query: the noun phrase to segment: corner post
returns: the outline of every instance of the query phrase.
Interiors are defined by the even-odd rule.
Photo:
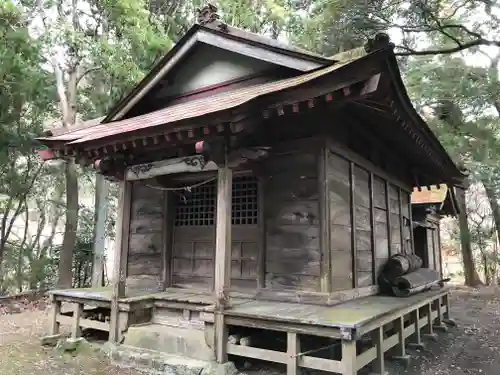
[[[321,265],[320,270],[321,276],[320,285],[322,293],[331,293],[331,279],[332,275],[331,264],[330,237],[330,224],[329,220],[330,216],[329,209],[328,182],[327,174],[328,162],[328,150],[325,143],[321,147],[317,160],[318,174],[318,180],[320,219],[320,235]]]
[[[358,375],[357,363],[356,340],[346,340],[342,339],[342,355],[342,360],[341,358],[343,369],[343,375]]]
[[[384,335],[383,326],[372,331],[371,336],[372,336],[372,340],[375,345],[376,349],[376,357],[372,365],[372,370],[371,375],[386,375],[384,353]]]
[[[74,339],[81,337],[81,333],[80,320],[83,313],[84,306],[80,303],[76,302],[74,303],[73,304],[73,320],[72,324],[71,337]]]
[[[98,173],[96,175],[95,208],[96,212],[95,217],[95,233],[93,246],[94,248],[94,256],[92,280],[92,286],[94,288],[103,286],[105,243],[105,231],[106,227],[105,223],[108,215],[108,200],[109,184],[103,175]]]
[[[226,290],[229,286],[230,282],[231,260],[231,247],[232,241],[231,237],[232,211],[232,171],[227,165],[218,169],[217,190],[216,238],[215,243],[215,273],[214,280],[215,302],[215,352],[217,363],[220,364],[227,362],[227,327],[224,320],[223,311],[227,304]]]
[[[58,320],[58,317],[61,312],[61,301],[57,300],[55,296],[52,293],[50,297],[52,307],[51,311],[50,330],[50,335],[58,335],[60,332],[60,324]]]
[[[119,307],[118,305],[120,298],[125,297],[125,293],[127,265],[127,260],[129,244],[129,233],[132,192],[132,183],[128,181],[124,180],[120,182],[119,195],[119,207],[117,217],[116,227],[114,257],[111,305],[110,325],[109,342],[117,343],[121,340],[122,329],[119,320]]]

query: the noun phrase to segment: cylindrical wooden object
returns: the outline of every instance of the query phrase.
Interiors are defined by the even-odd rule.
[[[385,278],[389,283],[393,283],[395,279],[403,275],[416,271],[422,267],[422,262],[421,258],[414,254],[396,254],[389,259],[384,267],[382,272]]]
[[[397,296],[408,296],[424,290],[428,289],[434,285],[440,284],[441,280],[439,272],[431,269],[425,268],[421,268],[415,271],[399,277],[394,280],[392,287],[393,293]]]

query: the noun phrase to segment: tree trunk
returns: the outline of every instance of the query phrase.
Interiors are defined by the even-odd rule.
[[[72,270],[73,250],[75,246],[77,238],[78,214],[79,207],[78,194],[78,180],[74,161],[68,160],[65,165],[66,189],[66,204],[65,227],[63,242],[61,248],[59,264],[59,271],[58,288],[72,288],[72,278],[73,274]]]
[[[465,190],[456,188],[456,195],[460,207],[459,220],[461,247],[462,258],[464,269],[465,285],[474,287],[482,284],[477,273],[474,263],[470,238],[470,233],[467,216],[465,200]]]
[[[483,249],[482,252],[483,263],[484,275],[485,278],[484,278],[486,285],[490,285],[491,281],[489,265],[488,258],[485,252],[487,250]]]
[[[497,198],[495,190],[488,183],[484,182],[483,183],[483,184],[492,210],[497,236],[495,237],[500,238],[499,233],[500,235],[500,205]]]

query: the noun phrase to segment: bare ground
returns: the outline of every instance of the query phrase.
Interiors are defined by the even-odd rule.
[[[453,328],[447,333],[438,333],[439,341],[435,343],[427,342],[427,349],[422,352],[411,351],[413,363],[409,370],[394,369],[396,374],[421,375],[468,375],[473,374],[500,375],[500,290],[487,288],[476,290],[460,288],[453,293],[451,301],[452,307],[452,316],[458,324],[458,328]]]
[[[96,353],[81,353],[77,356],[63,355],[50,348],[45,348],[40,345],[40,337],[46,334],[46,329],[48,322],[48,315],[46,311],[37,310],[33,311],[25,311],[21,313],[0,316],[0,375],[138,375],[138,373],[129,369],[118,369],[110,365],[107,359]]]
[[[473,374],[500,375],[500,291],[488,289],[477,290],[459,289],[452,294],[452,313],[459,326],[446,333],[439,333],[440,338],[437,343],[427,342],[427,349],[420,352],[412,351],[413,361],[411,367],[406,370],[391,363],[389,370],[391,375],[469,375]],[[0,374],[5,375],[126,375],[138,375],[139,373],[129,369],[119,369],[109,364],[108,360],[95,353],[81,353],[77,356],[61,355],[53,350],[41,347],[38,339],[46,333],[48,314],[44,311],[36,310],[0,316]]]

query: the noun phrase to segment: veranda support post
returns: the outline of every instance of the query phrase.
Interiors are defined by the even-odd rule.
[[[229,287],[231,266],[231,218],[232,212],[231,208],[232,196],[232,170],[226,166],[218,170],[217,189],[216,243],[215,256],[215,268],[214,289],[216,301],[215,320],[215,346],[217,363],[221,364],[227,361],[227,327],[224,321],[223,311],[227,300],[225,289]]]
[[[119,342],[121,334],[120,329],[122,326],[119,321],[119,308],[118,303],[119,299],[125,297],[125,290],[127,263],[129,231],[131,204],[132,183],[124,180],[120,182],[119,206],[116,223],[115,246],[112,286],[110,325],[109,341],[115,343]]]

